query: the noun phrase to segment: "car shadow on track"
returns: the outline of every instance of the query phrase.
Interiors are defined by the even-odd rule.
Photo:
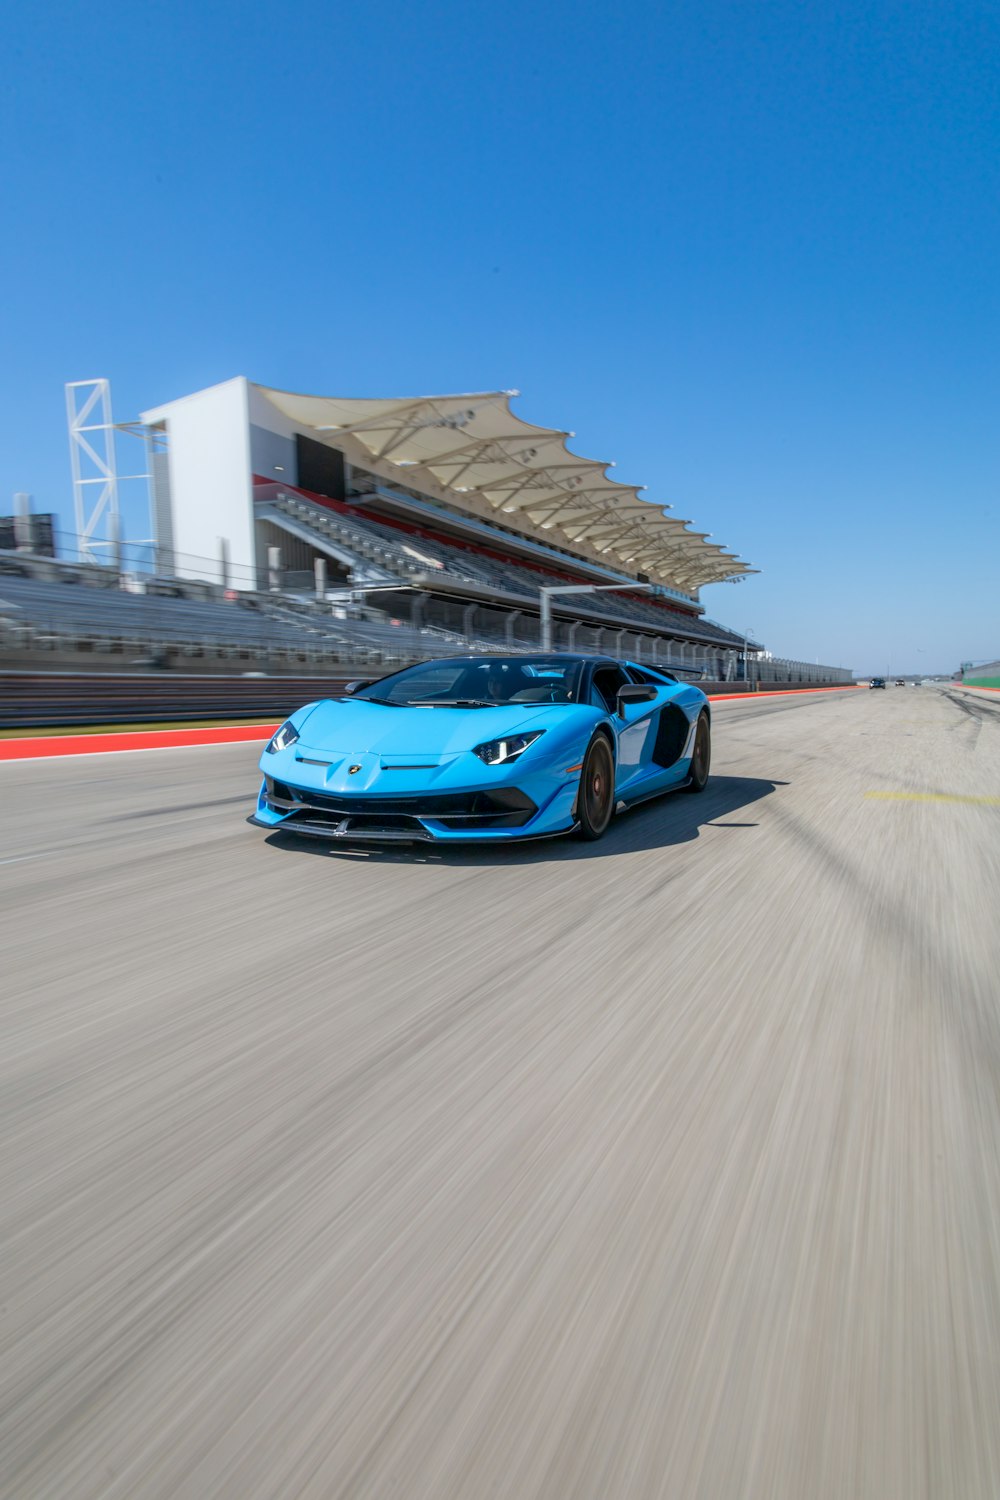
[[[749,807],[788,783],[773,780],[733,776],[713,776],[703,794],[674,793],[638,806],[617,816],[603,839],[593,844],[571,836],[540,839],[518,843],[454,845],[419,843],[408,845],[383,845],[341,842],[332,843],[276,830],[264,842],[285,853],[303,854],[356,862],[461,866],[528,865],[607,857],[653,849],[664,849],[696,839],[702,827],[708,825],[751,830],[757,824],[747,821],[729,822],[731,815]]]

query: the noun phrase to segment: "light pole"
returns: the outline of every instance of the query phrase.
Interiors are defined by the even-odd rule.
[[[551,596],[564,594],[615,591],[635,592],[639,591],[652,592],[656,585],[636,583],[624,583],[619,585],[574,585],[543,587],[539,590],[540,600],[540,619],[541,649],[547,652],[552,650],[552,629]]]

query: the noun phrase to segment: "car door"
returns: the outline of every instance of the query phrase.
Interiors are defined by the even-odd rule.
[[[622,716],[617,713],[619,688],[638,680],[618,662],[595,666],[592,678],[591,699],[594,706],[605,708],[611,716],[617,738],[616,777],[616,793],[627,799],[631,791],[659,768],[654,766],[651,759],[652,747],[656,737],[657,713],[669,694],[669,689],[665,687],[650,701],[624,705]]]
[[[649,726],[642,745],[641,763],[630,779],[629,793],[633,798],[654,794],[685,781],[689,772],[693,714],[683,706],[691,695],[682,685],[675,682],[664,683],[660,674],[630,662],[625,667],[634,682],[650,685],[656,690],[656,699],[646,706]]]

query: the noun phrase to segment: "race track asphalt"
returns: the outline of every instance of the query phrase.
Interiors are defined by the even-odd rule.
[[[621,817],[597,847],[568,840],[511,850],[354,852],[270,837],[246,824],[257,782],[253,749],[228,746],[0,766],[2,917],[0,1265],[0,1494],[22,1500],[383,1500],[973,1500],[1000,1496],[1000,700],[925,688],[715,705],[715,775],[704,797],[678,795]]]

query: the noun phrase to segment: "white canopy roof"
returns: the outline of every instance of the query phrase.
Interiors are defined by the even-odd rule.
[[[535,527],[556,532],[562,543],[605,555],[610,566],[645,573],[658,581],[690,590],[755,570],[659,506],[641,498],[640,490],[608,477],[610,465],[573,455],[565,441],[575,434],[537,426],[521,419],[510,408],[515,391],[396,399],[366,399],[307,396],[260,387],[256,389],[300,428],[313,428],[320,437],[335,442],[338,435],[351,435],[377,467],[394,466],[405,471],[406,483],[420,490],[422,477],[459,509],[476,497],[504,516],[527,518]]]

